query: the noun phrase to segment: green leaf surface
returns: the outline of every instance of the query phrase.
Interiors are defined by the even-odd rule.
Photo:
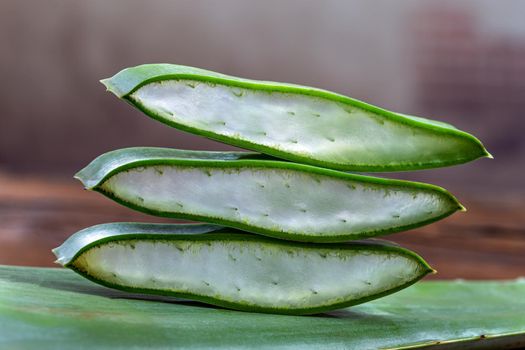
[[[96,285],[65,269],[35,268],[1,266],[0,271],[0,349],[124,349],[145,348],[158,349],[177,348],[200,349],[204,348],[329,349],[401,349],[427,347],[450,349],[462,349],[517,348],[525,345],[525,280],[499,282],[492,281],[478,282],[451,281],[447,282],[423,282],[390,296],[371,302],[339,311],[313,316],[288,316],[231,311],[166,297],[150,297],[117,291]]]
[[[338,242],[382,235],[418,227],[441,219],[463,208],[453,196],[442,188],[427,184],[359,175],[296,163],[264,159],[254,153],[188,151],[163,148],[137,147],[112,151],[98,157],[76,175],[88,189],[95,190],[124,205],[149,214],[218,224],[283,239],[312,242]]]
[[[292,161],[341,170],[362,171],[399,171],[432,168],[464,163],[482,157],[491,157],[480,141],[473,136],[446,123],[389,111],[358,100],[325,90],[297,85],[239,78],[197,68],[168,64],[149,64],[125,69],[102,82],[117,97],[124,99],[154,119],[181,130]]]

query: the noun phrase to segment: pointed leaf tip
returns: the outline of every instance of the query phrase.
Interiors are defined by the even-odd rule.
[[[110,91],[110,84],[109,82],[111,78],[104,78],[106,79],[102,79],[98,81],[105,86],[106,90],[106,91]]]

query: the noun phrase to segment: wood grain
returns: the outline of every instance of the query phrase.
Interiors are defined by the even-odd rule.
[[[49,180],[37,178],[17,177],[0,174],[0,260],[0,264],[43,266],[53,266],[54,257],[50,250],[59,245],[71,234],[88,226],[105,222],[124,221],[168,222],[174,221],[138,213],[118,205],[97,194],[84,191],[81,186],[73,180]],[[419,253],[437,270],[438,274],[428,277],[432,279],[462,278],[467,279],[504,279],[525,276],[525,202],[517,200],[498,201],[496,199],[476,200],[461,199],[467,207],[469,212],[460,213],[434,224],[421,228],[388,236],[392,240]]]

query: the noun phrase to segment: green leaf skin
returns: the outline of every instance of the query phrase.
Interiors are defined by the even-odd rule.
[[[129,291],[183,297],[238,310],[288,314],[311,314],[357,304],[389,294],[411,285],[433,270],[416,254],[400,247],[379,241],[330,244],[312,244],[284,241],[210,225],[115,223],[94,226],[74,234],[60,247],[54,250],[59,262],[88,278],[103,285]]]
[[[152,118],[178,129],[244,148],[254,150],[280,158],[302,163],[340,170],[375,172],[404,171],[448,166],[467,162],[482,157],[491,157],[478,139],[445,123],[393,112],[329,91],[298,85],[243,79],[201,69],[171,64],[149,64],[125,69],[110,78],[101,81],[109,91],[130,103]]]
[[[298,349],[302,350],[379,349],[509,349],[525,347],[525,280],[505,281],[423,281],[401,291],[366,303],[316,316],[288,316],[232,311],[162,296],[149,296],[119,291],[96,285],[67,269],[0,266],[0,349],[106,349],[117,350],[126,349]]]
[[[219,224],[273,237],[298,241],[321,242],[337,242],[381,235],[405,230],[439,220],[463,208],[455,198],[442,188],[426,184],[358,175],[300,164],[260,158],[257,154],[241,152],[200,152],[158,148],[128,148],[107,153],[99,157],[76,175],[87,189],[97,191],[126,206],[149,214]]]

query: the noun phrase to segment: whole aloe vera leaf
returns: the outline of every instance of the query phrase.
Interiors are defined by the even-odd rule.
[[[138,295],[99,286],[66,269],[0,266],[0,347],[7,349],[123,349],[137,348],[164,349],[170,348],[201,349],[205,348],[224,349],[246,348],[255,349],[411,349],[419,348],[446,349],[483,349],[519,348],[525,345],[525,280],[507,281],[424,281],[391,295],[346,309],[328,313],[322,317],[287,316],[241,312],[213,308],[186,301],[178,301],[170,297]]]
[[[149,116],[175,128],[241,147],[292,161],[341,170],[364,171],[401,171],[440,167],[463,163],[482,157],[491,157],[478,139],[445,123],[393,112],[341,95],[324,90],[297,85],[244,79],[196,68],[169,64],[149,64],[125,69],[114,76],[101,81],[109,91],[131,103]]]
[[[241,152],[200,152],[158,148],[128,148],[107,153],[97,158],[75,176],[84,183],[87,189],[95,190],[124,205],[149,214],[220,224],[274,237],[299,241],[328,242],[344,241],[387,234],[427,224],[445,217],[463,208],[453,196],[443,189],[432,185],[358,175],[300,164],[258,158],[257,154]]]
[[[389,294],[411,285],[433,270],[417,254],[382,241],[366,242],[319,244],[309,244],[272,239],[239,231],[206,225],[168,224],[115,223],[94,226],[74,234],[60,247],[53,250],[59,262],[88,278],[103,285],[128,291],[183,297],[238,310],[290,314],[311,314],[357,304]]]

